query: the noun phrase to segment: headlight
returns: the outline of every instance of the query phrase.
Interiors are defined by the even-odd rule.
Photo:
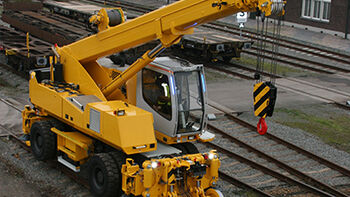
[[[214,159],[214,154],[210,153],[209,154],[208,158],[211,160]]]
[[[154,169],[158,167],[158,162],[155,161],[151,163],[151,167]]]

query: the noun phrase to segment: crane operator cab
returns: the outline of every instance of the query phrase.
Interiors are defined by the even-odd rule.
[[[166,57],[160,57],[155,59],[152,63],[145,67],[137,76],[137,96],[136,105],[141,108],[152,113],[154,120],[154,127],[156,131],[157,139],[167,144],[173,144],[177,143],[195,141],[203,132],[206,122],[205,103],[206,105],[206,89],[203,69],[203,65],[194,65],[186,61],[178,59]]]

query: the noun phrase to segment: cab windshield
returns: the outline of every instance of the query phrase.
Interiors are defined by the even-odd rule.
[[[204,114],[203,93],[203,88],[204,84],[202,84],[202,77],[199,71],[194,71],[190,72],[176,72],[175,75],[176,90],[178,106],[179,111],[178,112],[178,134],[196,132],[201,130],[202,123]]]

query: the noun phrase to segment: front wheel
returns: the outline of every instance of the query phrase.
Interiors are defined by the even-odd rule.
[[[117,165],[114,160],[112,156],[106,153],[100,153],[95,155],[90,159],[89,164],[90,168],[89,173],[89,183],[91,192],[95,196],[107,197],[111,196],[115,196],[115,194],[119,192],[121,183],[120,180],[120,173]]]
[[[189,142],[184,142],[186,143],[175,144],[171,145],[174,147],[180,150],[181,150],[183,155],[188,154],[195,154],[199,153],[199,151],[195,145]]]
[[[216,189],[211,188],[206,191],[206,196],[213,197],[224,197],[224,196],[221,191],[220,191]]]

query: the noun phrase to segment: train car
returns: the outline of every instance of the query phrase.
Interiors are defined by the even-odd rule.
[[[0,45],[0,54],[3,58],[1,59],[6,62],[1,62],[10,66],[14,69],[23,73],[26,74],[31,70],[48,66],[48,58],[51,54],[50,44],[46,42],[41,40],[17,31],[6,26],[0,25],[0,38],[1,36]]]
[[[199,60],[207,62],[219,60],[228,62],[233,58],[239,59],[242,49],[247,49],[252,47],[253,41],[228,34],[222,33],[217,31],[199,27],[195,30],[194,34],[184,36],[179,43],[174,45],[161,54],[167,56],[169,55],[176,56],[190,60]],[[152,49],[158,44],[157,40],[149,43],[133,48],[123,51],[117,54],[111,55],[110,58],[114,63],[122,66],[126,64],[132,64],[138,57],[142,55],[145,50]]]
[[[172,47],[178,51],[179,51],[185,55],[191,56],[195,58],[199,58],[208,61],[215,61],[216,59],[220,59],[225,61],[229,61],[233,58],[240,58],[240,54],[243,49],[251,48],[253,41],[229,34],[225,34],[221,32],[214,30],[206,28],[197,28],[193,34],[189,35],[185,35],[178,45]]]
[[[224,34],[215,30],[212,30],[204,28],[197,28],[196,32],[192,35],[188,35],[184,36],[180,43],[170,48],[173,54],[181,54],[182,57],[199,58],[208,61],[219,59],[226,61],[228,61],[234,58],[240,58],[241,51],[245,48],[250,48],[253,43],[251,40],[246,39],[235,36]],[[95,12],[101,8],[101,7],[81,2],[72,1],[64,2],[60,2],[49,0],[43,3],[45,7],[56,13],[62,14],[72,18],[82,20],[87,22],[89,17]],[[113,62],[120,65],[129,64],[144,52],[145,49],[150,49],[157,45],[157,42],[152,42],[122,52],[111,56],[110,57]],[[139,15],[132,12],[128,12],[127,15],[128,20],[131,20]]]
[[[63,15],[83,22],[88,22],[91,15],[103,8],[101,6],[93,5],[77,1],[73,1],[61,2],[51,0],[47,0],[43,2],[43,6],[47,8],[51,11],[55,13]]]
[[[41,39],[51,43],[56,43],[60,45],[65,45],[71,43],[89,35],[92,31],[89,31],[84,23],[68,18],[64,17],[64,18],[60,15],[39,10],[33,11],[30,10],[24,11],[23,10],[19,11],[9,9],[5,9],[2,15],[2,20],[7,23],[11,25],[11,26],[24,32],[30,32],[30,34],[35,36]]]

